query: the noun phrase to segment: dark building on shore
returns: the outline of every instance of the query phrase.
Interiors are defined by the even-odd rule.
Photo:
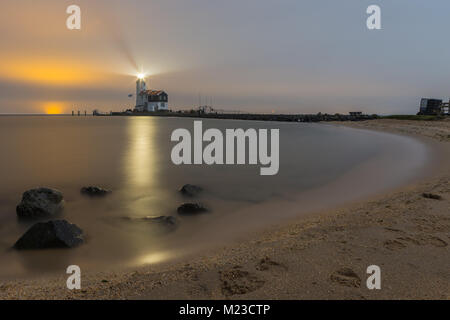
[[[422,100],[421,98],[420,109],[418,115],[438,115],[443,113],[443,100],[435,99],[431,99],[423,98]]]

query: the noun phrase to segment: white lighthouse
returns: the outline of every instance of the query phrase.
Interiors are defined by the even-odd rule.
[[[142,93],[146,91],[147,90],[146,85],[145,79],[143,75],[139,75],[136,84],[136,110],[139,111],[144,111],[145,103],[144,99],[144,95]]]
[[[136,84],[136,104],[135,111],[140,112],[168,111],[168,94],[161,90],[147,90],[145,79],[144,75],[139,75]]]

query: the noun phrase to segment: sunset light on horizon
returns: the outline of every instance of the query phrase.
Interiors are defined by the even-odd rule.
[[[45,102],[41,104],[43,109],[47,115],[53,115],[62,114],[66,112],[65,107],[65,103],[63,102]]]

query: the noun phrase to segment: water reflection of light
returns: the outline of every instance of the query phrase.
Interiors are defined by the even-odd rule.
[[[169,259],[172,256],[167,252],[157,252],[149,254],[140,257],[138,260],[138,264],[155,264],[163,262]]]
[[[154,185],[156,182],[155,170],[157,159],[156,157],[157,153],[155,141],[156,126],[155,119],[143,117],[141,118],[128,118],[129,149],[125,156],[125,170],[127,178],[127,184],[132,188],[143,191],[143,188],[148,188]]]

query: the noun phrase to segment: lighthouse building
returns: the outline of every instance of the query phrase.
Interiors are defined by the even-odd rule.
[[[145,79],[141,78],[136,81],[136,104],[135,111],[142,112],[168,111],[168,94],[161,90],[148,90],[146,86]]]

